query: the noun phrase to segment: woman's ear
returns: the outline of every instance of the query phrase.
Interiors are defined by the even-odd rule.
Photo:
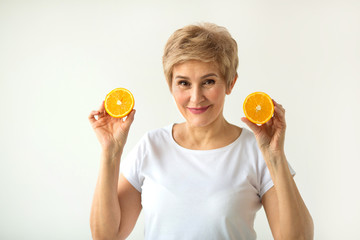
[[[226,94],[229,95],[232,91],[233,88],[237,80],[238,76],[237,74],[236,74],[233,81],[231,83],[228,87],[226,91]]]

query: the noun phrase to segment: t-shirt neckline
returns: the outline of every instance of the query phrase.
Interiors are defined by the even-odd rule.
[[[166,129],[168,133],[171,140],[171,143],[176,146],[176,148],[180,149],[180,150],[189,152],[190,153],[196,153],[200,154],[207,153],[214,153],[218,152],[227,151],[237,144],[242,139],[244,134],[245,128],[242,128],[242,130],[240,134],[237,139],[234,140],[234,141],[227,145],[223,147],[212,149],[205,150],[201,150],[189,149],[182,146],[177,143],[174,138],[172,132],[173,128],[176,123],[172,123],[174,124],[170,124]]]

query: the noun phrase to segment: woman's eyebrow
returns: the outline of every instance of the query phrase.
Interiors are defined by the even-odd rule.
[[[181,79],[189,79],[189,78],[185,76],[178,75],[174,78],[176,79],[180,78]]]
[[[201,77],[201,79],[207,78],[210,77],[218,77],[218,75],[214,73],[210,73],[208,74],[207,74]],[[178,75],[174,77],[176,78],[174,79],[179,79],[177,78],[184,79],[189,79],[189,77]]]
[[[210,73],[208,74],[207,74],[201,77],[201,79],[207,78],[210,77],[218,77],[218,75],[214,73]]]

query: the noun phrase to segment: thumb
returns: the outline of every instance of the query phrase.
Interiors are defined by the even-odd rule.
[[[134,118],[136,110],[134,108],[126,118],[125,120],[125,124],[129,129],[131,125],[134,120]]]
[[[260,128],[257,124],[253,123],[245,117],[242,117],[241,120],[243,122],[254,132],[255,135],[259,130],[260,132]]]

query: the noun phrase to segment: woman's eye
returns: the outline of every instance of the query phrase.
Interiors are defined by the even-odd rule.
[[[211,85],[215,84],[215,81],[211,79],[207,80],[204,82],[204,85]]]
[[[189,86],[190,84],[186,81],[179,81],[178,84],[180,86]]]

